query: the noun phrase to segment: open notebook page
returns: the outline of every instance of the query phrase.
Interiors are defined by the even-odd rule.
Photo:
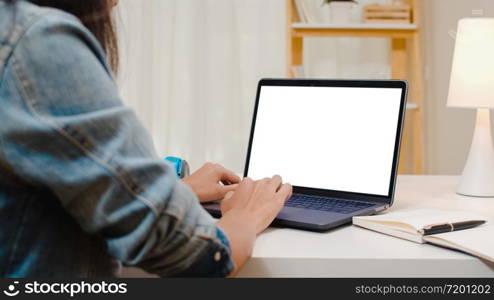
[[[419,210],[414,210],[394,212],[380,215],[365,217],[358,217],[361,219],[378,223],[385,225],[389,225],[394,227],[392,223],[402,223],[410,225],[417,231],[429,225],[461,222],[475,220],[486,220],[486,218],[480,215],[474,213],[461,211],[438,210],[426,209],[421,209]]]
[[[489,261],[494,261],[494,225],[486,225],[488,224],[471,229],[465,230],[433,235],[424,237],[425,240],[431,243],[461,250]]]

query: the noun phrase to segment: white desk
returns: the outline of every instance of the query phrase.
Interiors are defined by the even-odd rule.
[[[468,255],[430,245],[422,245],[351,226],[347,226],[325,233],[314,233],[288,229],[270,229],[258,238],[252,257],[240,274],[240,277],[494,277],[494,267]],[[458,177],[444,176],[437,177],[429,176],[401,176],[398,180],[395,204],[389,211],[418,208],[432,208],[466,210],[480,212],[490,217],[494,223],[494,199],[468,198],[454,194]]]

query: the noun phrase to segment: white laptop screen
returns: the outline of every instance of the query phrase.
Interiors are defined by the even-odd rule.
[[[247,175],[254,179],[260,179],[277,174],[281,175],[285,181],[295,186],[385,196],[389,194],[400,111],[402,88],[367,88],[321,87],[264,86],[261,89]]]

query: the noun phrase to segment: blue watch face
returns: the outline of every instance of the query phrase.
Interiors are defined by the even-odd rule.
[[[176,174],[179,179],[181,179],[189,175],[189,168],[188,163],[184,160],[180,158],[176,157],[173,157],[169,156],[171,157],[166,157],[165,160],[169,162],[173,165]]]
[[[166,157],[165,160],[169,162],[173,165],[175,172],[175,173],[179,179],[181,175],[182,163],[182,159],[175,157]]]

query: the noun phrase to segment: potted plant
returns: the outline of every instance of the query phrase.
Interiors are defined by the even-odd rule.
[[[357,2],[354,0],[324,0],[323,3],[329,5],[330,9],[330,14],[331,22],[337,24],[346,24],[352,22],[352,10]]]

